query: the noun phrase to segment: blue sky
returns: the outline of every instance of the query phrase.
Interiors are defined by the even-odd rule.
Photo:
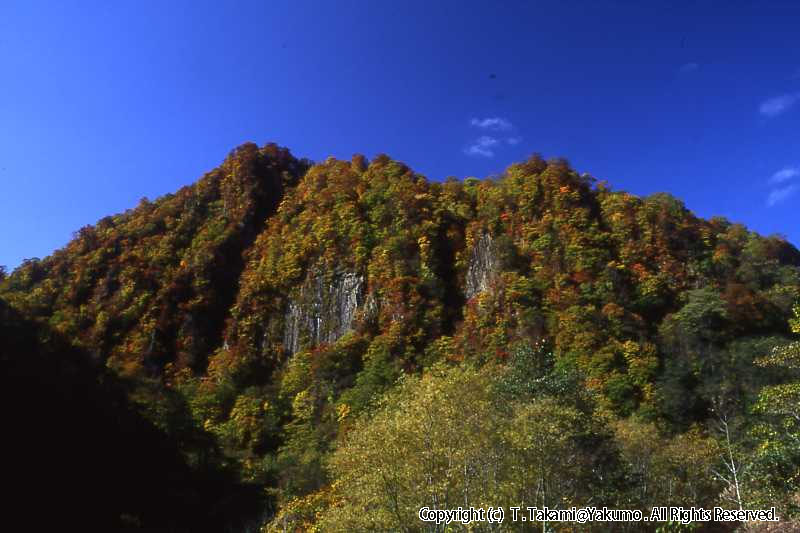
[[[387,153],[435,181],[450,175],[486,177],[535,152],[568,158],[576,169],[609,181],[613,188],[643,195],[666,190],[700,216],[722,215],[765,234],[779,233],[800,246],[797,207],[800,203],[800,72],[800,4],[789,2],[453,2],[372,0],[224,2],[177,1],[51,2],[5,0],[0,8],[0,263],[14,268],[26,257],[43,257],[67,243],[75,229],[136,205],[141,197],[154,198],[192,182],[219,163],[232,148],[246,141],[280,143],[302,158]]]

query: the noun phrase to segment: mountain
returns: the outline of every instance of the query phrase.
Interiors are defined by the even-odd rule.
[[[762,237],[722,218],[700,219],[667,193],[638,198],[573,170],[566,161],[532,157],[491,179],[431,181],[384,155],[310,163],[273,144],[260,147],[248,142],[193,185],[81,229],[67,246],[42,260],[28,260],[0,282],[5,364],[21,368],[12,397],[40,390],[58,404],[59,413],[37,421],[37,441],[71,433],[62,421],[73,411],[82,416],[68,451],[94,472],[101,462],[136,486],[156,485],[164,492],[150,501],[124,493],[131,506],[97,502],[113,527],[177,530],[262,527],[334,530],[332,516],[353,530],[368,527],[345,512],[350,505],[376,511],[391,505],[373,493],[356,498],[336,493],[359,468],[347,462],[355,442],[393,441],[402,414],[437,390],[444,406],[462,387],[475,393],[458,401],[485,398],[486,417],[501,421],[506,415],[488,408],[500,397],[513,415],[572,421],[560,434],[583,428],[568,441],[591,469],[561,474],[560,480],[586,477],[595,499],[620,508],[665,506],[640,487],[680,479],[670,496],[691,506],[702,485],[708,505],[730,498],[731,484],[718,472],[726,443],[750,469],[738,487],[748,506],[778,500],[788,514],[795,511],[799,460],[781,414],[762,407],[775,386],[792,386],[795,371],[764,363],[764,356],[790,346],[792,308],[800,299],[800,251],[780,237]],[[697,484],[667,458],[675,446],[698,450]],[[368,526],[379,529],[422,528],[399,511]],[[578,488],[558,485],[572,505],[587,501]],[[129,462],[132,456],[152,458],[150,478]],[[642,470],[640,456],[663,458],[661,466]],[[16,415],[29,421],[41,408],[19,406]],[[12,344],[20,327],[28,333],[24,345]],[[110,423],[109,440],[101,446],[96,437]],[[429,413],[441,407],[434,396],[421,410]],[[786,438],[764,436],[779,425]],[[502,485],[518,497],[529,489]],[[725,423],[727,442],[716,430]],[[492,435],[511,430],[493,426]],[[774,455],[763,457],[765,442]],[[41,451],[59,452],[55,443]]]

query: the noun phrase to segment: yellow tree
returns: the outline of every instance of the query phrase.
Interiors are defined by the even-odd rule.
[[[497,505],[499,473],[502,459],[496,440],[500,433],[501,418],[493,414],[489,370],[477,371],[461,368],[448,369],[439,364],[422,378],[406,377],[398,388],[387,397],[383,405],[372,418],[363,417],[346,437],[329,464],[335,477],[333,504],[323,517],[319,528],[324,531],[417,531],[423,526],[418,517],[419,508],[425,506],[435,509]]]

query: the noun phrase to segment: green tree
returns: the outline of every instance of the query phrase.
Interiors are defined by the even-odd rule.
[[[759,503],[780,502],[793,514],[798,512],[797,496],[800,492],[800,341],[794,341],[784,345],[774,348],[772,352],[757,362],[763,367],[777,367],[783,370],[785,378],[783,383],[767,386],[763,388],[753,408],[754,413],[759,417],[753,432],[758,441],[754,456]],[[793,333],[800,334],[800,305],[795,305],[794,310],[794,318],[790,320],[790,326]]]

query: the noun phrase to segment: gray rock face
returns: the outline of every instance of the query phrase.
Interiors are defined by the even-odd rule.
[[[351,272],[335,273],[331,279],[319,274],[312,276],[302,288],[298,298],[290,300],[285,314],[284,349],[290,354],[296,353],[307,340],[309,345],[334,342],[351,330],[358,308],[363,303],[365,287],[364,276]]]
[[[492,278],[496,275],[499,266],[491,235],[484,233],[477,241],[472,251],[468,264],[466,279],[465,295],[468,300],[487,288]]]

